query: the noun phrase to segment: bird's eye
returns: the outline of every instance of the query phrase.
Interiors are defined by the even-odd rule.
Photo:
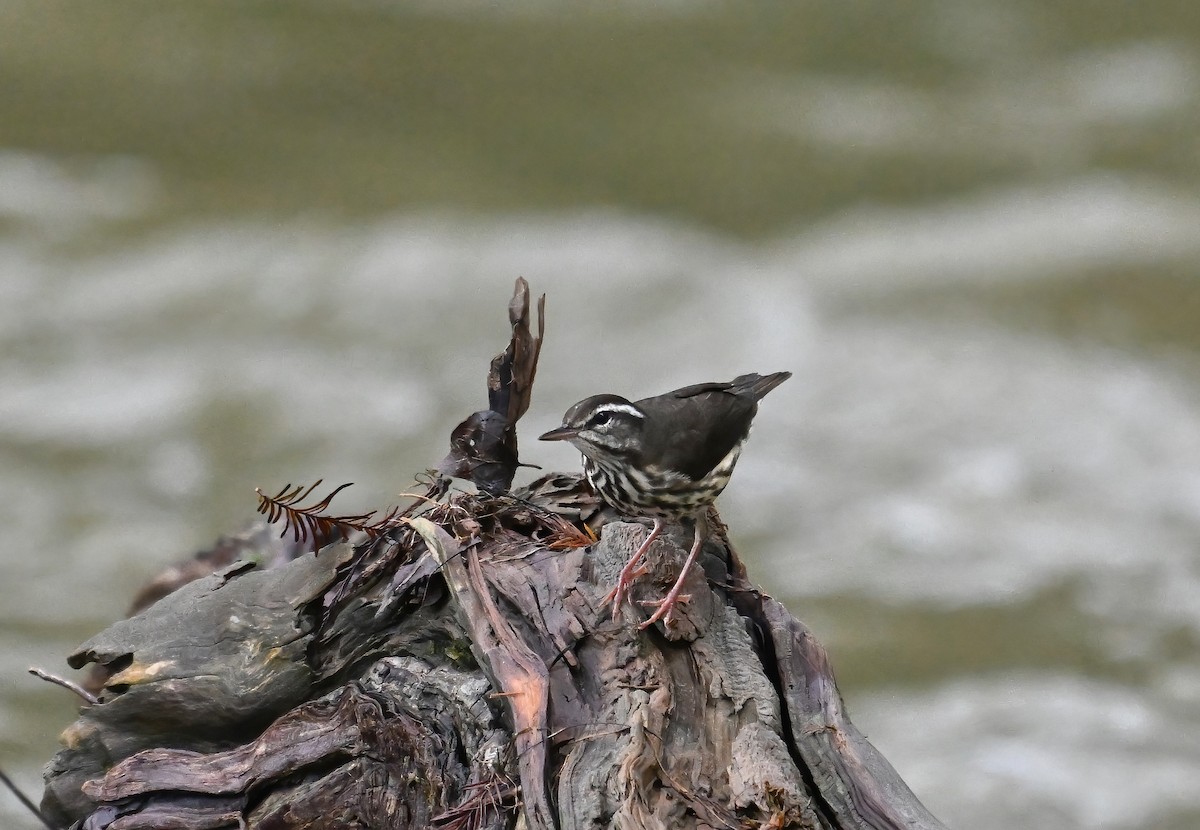
[[[592,426],[601,426],[610,422],[612,417],[611,413],[606,411],[602,411],[593,416],[590,421]]]

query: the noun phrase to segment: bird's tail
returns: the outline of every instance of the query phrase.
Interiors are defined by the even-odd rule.
[[[708,392],[726,392],[737,395],[749,394],[756,402],[781,383],[791,377],[791,373],[785,371],[764,376],[754,373],[742,375],[728,382],[713,382],[703,383],[679,389],[670,394],[679,398],[686,398]]]
[[[729,391],[739,394],[750,394],[756,401],[760,400],[767,394],[790,377],[792,373],[787,371],[773,373],[765,376],[754,373],[738,376],[728,384]]]

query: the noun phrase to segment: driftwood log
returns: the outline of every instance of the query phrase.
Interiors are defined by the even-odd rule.
[[[346,524],[311,511],[282,516],[297,536],[283,541],[263,529],[236,537],[239,561],[176,589],[82,645],[68,660],[76,669],[92,663],[99,702],[84,706],[47,770],[42,812],[53,826],[109,830],[144,828],[612,828],[942,828],[847,717],[824,650],[798,620],[750,583],[714,509],[709,539],[675,620],[639,632],[640,605],[628,604],[614,620],[602,598],[648,529],[604,509],[577,475],[545,475],[524,489],[508,491],[517,462],[515,423],[528,406],[540,340],[528,332],[528,290],[520,280],[511,310],[514,341],[489,372],[489,408],[460,423],[441,471],[468,481],[433,480],[423,499],[372,524],[359,515]],[[649,573],[633,589],[634,602],[660,597],[676,576],[692,534],[683,526],[670,529],[648,552]]]

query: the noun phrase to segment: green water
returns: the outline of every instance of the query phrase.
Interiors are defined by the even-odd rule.
[[[1200,567],[1200,258],[1200,6],[1159,3],[673,3],[107,2],[0,3],[0,505],[0,764],[32,792],[75,703],[23,673],[30,664],[65,673],[64,654],[119,613],[142,580],[252,515],[254,487],[317,479],[356,482],[344,509],[382,507],[442,454],[450,427],[483,402],[482,373],[505,339],[504,306],[517,274],[549,294],[548,338],[524,446],[526,461],[572,470],[576,457],[530,440],[575,400],[601,390],[639,396],[744,371],[792,370],[796,376],[767,400],[722,507],[753,576],[809,623],[829,649],[853,716],[933,811],[954,827],[1192,828],[1200,816]],[[0,798],[4,826],[33,827],[6,795]]]
[[[128,154],[150,162],[165,180],[167,197],[156,216],[239,212],[371,214],[401,208],[495,211],[556,210],[599,205],[669,216],[754,239],[774,234],[848,206],[921,202],[1013,180],[1052,179],[1092,168],[1157,175],[1185,187],[1198,183],[1194,135],[1200,114],[1163,85],[1195,83],[1141,48],[1175,50],[1186,65],[1200,28],[1200,13],[1175,4],[1071,3],[757,3],[673,3],[674,14],[650,4],[564,4],[504,14],[485,2],[437,13],[442,4],[225,2],[100,4],[37,0],[6,3],[0,14],[0,144],[61,155]],[[909,99],[925,109],[898,112]]]

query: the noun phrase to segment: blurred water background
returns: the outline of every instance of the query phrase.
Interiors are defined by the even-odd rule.
[[[76,701],[24,673],[30,664],[65,673],[64,654],[117,616],[146,577],[252,517],[255,490],[294,481],[358,482],[336,505],[347,510],[386,506],[444,452],[450,427],[483,402],[483,371],[506,337],[505,304],[518,274],[549,295],[547,336],[533,409],[523,424],[525,461],[577,470],[571,450],[532,441],[576,399],[603,390],[635,397],[750,370],[796,372],[765,404],[722,509],[753,576],[810,625],[829,649],[852,715],[933,812],[955,828],[1196,828],[1200,809],[1200,4],[943,0],[804,3],[325,0],[321,2],[8,0],[0,8],[0,764],[33,794]],[[34,828],[8,794],[0,794],[0,825]]]

